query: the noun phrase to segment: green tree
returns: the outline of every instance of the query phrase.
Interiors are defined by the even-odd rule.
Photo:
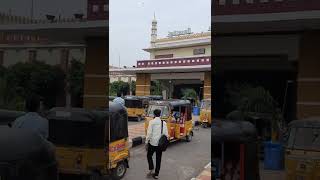
[[[135,93],[136,89],[136,81],[131,81],[131,92],[134,93]]]
[[[162,93],[161,82],[157,80],[153,81],[151,81],[151,88],[150,86],[151,95],[162,95]]]
[[[3,75],[0,79],[0,109],[4,109],[19,110],[23,110],[24,106],[24,102],[23,98],[17,95],[15,90],[9,87],[8,86],[7,80]]]
[[[7,74],[6,79],[7,77],[7,86],[11,88],[19,97],[25,98],[32,94],[37,94],[44,99],[44,103],[48,108],[52,107],[56,105],[56,98],[60,93],[64,91],[64,83],[65,75],[63,71],[59,67],[46,64],[42,62],[24,63],[20,62],[8,68]]]
[[[278,104],[272,96],[269,91],[262,87],[254,87],[248,84],[234,84],[232,85],[228,85],[227,90],[227,98],[228,96],[227,102],[235,106],[236,110],[229,113],[227,116],[228,119],[233,119],[244,120],[248,119],[252,117],[258,117],[265,120],[271,121],[272,137],[273,140],[276,140],[274,135],[278,132],[280,127],[280,123],[283,122],[283,116],[278,106]]]
[[[124,95],[127,95],[129,91],[129,83],[121,81],[116,81],[112,83],[110,83],[109,90],[109,95],[114,96],[118,93],[116,92],[121,92],[123,96]]]
[[[82,105],[82,100],[84,88],[84,73],[85,75],[84,68],[85,64],[75,59],[74,58],[71,62],[68,73],[69,73],[68,79],[70,86],[70,92],[72,97],[73,105],[74,106],[81,107]]]

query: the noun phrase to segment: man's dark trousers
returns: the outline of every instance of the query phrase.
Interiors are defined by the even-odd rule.
[[[154,153],[155,151],[156,153],[156,164],[155,175],[159,175],[160,168],[161,164],[162,151],[160,150],[159,150],[158,146],[152,146],[149,142],[148,147],[147,157],[149,166],[149,170],[153,170],[154,168],[153,160],[152,157]]]

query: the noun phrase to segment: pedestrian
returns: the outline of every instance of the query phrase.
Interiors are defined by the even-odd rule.
[[[44,118],[38,113],[40,108],[40,98],[36,95],[30,95],[26,100],[26,102],[25,107],[27,112],[24,116],[19,117],[13,122],[12,127],[12,128],[16,128],[29,129],[37,133],[46,140],[48,137],[48,120]]]
[[[149,122],[146,139],[147,153],[147,157],[149,168],[149,172],[147,175],[148,177],[152,176],[154,179],[158,179],[158,177],[161,165],[162,151],[158,146],[160,138],[163,134],[168,138],[169,136],[166,122],[160,119],[161,111],[160,109],[155,109],[153,113],[154,113],[155,118]],[[155,173],[153,173],[154,168],[153,159],[153,155],[156,151],[156,164]],[[162,132],[161,134],[161,128],[163,127]]]
[[[121,96],[121,92],[117,92],[117,97],[112,101],[114,102],[123,105],[121,106],[125,106],[125,101]]]

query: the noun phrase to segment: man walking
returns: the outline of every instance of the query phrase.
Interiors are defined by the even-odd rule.
[[[40,116],[38,113],[40,106],[40,99],[37,95],[32,95],[26,99],[26,103],[25,107],[27,112],[25,115],[18,118],[13,122],[12,127],[12,128],[16,128],[29,129],[37,133],[46,140],[48,137],[48,120]]]
[[[117,97],[112,101],[115,103],[122,104],[120,105],[125,106],[125,102],[123,98],[121,96],[121,92],[117,92]]]
[[[158,179],[161,163],[162,154],[162,150],[158,147],[159,140],[162,135],[163,134],[164,135],[168,138],[168,131],[166,122],[161,120],[160,118],[161,112],[161,110],[157,109],[155,111],[154,109],[154,114],[155,118],[149,122],[146,139],[147,145],[147,156],[149,167],[149,171],[148,176],[152,176],[154,179]],[[153,160],[152,155],[153,157],[154,152],[156,152],[156,164],[155,173],[153,173],[154,167]],[[161,128],[163,128],[162,130],[162,134],[161,133]]]

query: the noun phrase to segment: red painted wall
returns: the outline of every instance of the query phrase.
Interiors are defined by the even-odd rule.
[[[87,9],[87,19],[90,20],[105,20],[109,18],[108,15],[108,11],[104,11],[104,5],[108,5],[109,3],[109,1],[107,0],[88,0]],[[95,5],[99,6],[97,7],[99,8],[97,12],[94,12],[93,10],[93,6]]]

